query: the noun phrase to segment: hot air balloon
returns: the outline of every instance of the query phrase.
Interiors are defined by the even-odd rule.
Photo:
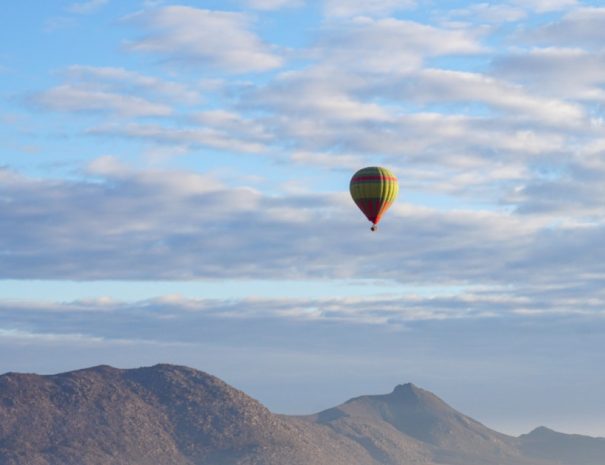
[[[375,231],[382,216],[388,209],[396,199],[398,192],[398,181],[396,177],[389,169],[381,167],[366,167],[356,172],[353,176],[350,182],[350,192],[353,199],[356,204],[372,224],[371,230]]]

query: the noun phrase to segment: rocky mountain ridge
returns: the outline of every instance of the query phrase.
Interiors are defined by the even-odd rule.
[[[165,364],[151,367],[125,370],[102,366],[49,376],[10,373],[0,376],[0,465],[598,465],[605,463],[605,439],[557,433],[544,428],[516,438],[499,433],[458,412],[433,394],[411,384],[397,386],[391,394],[353,398],[341,405],[313,415],[295,417],[274,414],[257,401],[213,376],[190,368]]]

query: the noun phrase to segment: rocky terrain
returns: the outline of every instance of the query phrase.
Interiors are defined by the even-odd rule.
[[[598,465],[605,463],[605,439],[561,434],[542,427],[518,438],[499,433],[458,412],[434,395],[411,384],[397,386],[391,394],[355,398],[339,406],[310,416],[296,417],[273,414],[257,401],[210,375],[190,368],[170,365],[157,365],[153,367],[125,370],[104,366],[49,376],[10,373],[0,376],[0,465]]]

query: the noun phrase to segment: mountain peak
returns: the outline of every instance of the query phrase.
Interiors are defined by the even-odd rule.
[[[561,434],[551,429],[544,426],[539,426],[531,431],[531,432],[521,436],[523,437],[528,438],[545,438],[559,435]]]
[[[441,409],[447,407],[443,401],[429,391],[421,388],[412,383],[407,383],[405,384],[401,384],[396,386],[391,393],[384,396],[387,401],[399,403],[400,402],[426,405],[426,407],[430,406]]]
[[[544,426],[539,426],[532,431],[532,433],[551,433],[555,432],[555,431],[551,429]]]
[[[420,394],[422,390],[418,387],[412,383],[408,383],[404,384],[401,384],[396,386],[393,391],[391,395],[409,395],[411,394],[416,395]]]

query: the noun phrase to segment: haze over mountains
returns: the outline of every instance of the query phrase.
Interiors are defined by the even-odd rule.
[[[436,396],[411,384],[397,386],[390,394],[357,397],[338,406],[313,415],[297,417],[273,414],[260,403],[216,378],[203,372],[181,366],[157,365],[152,367],[126,370],[103,366],[50,376],[10,373],[0,376],[0,465],[459,465],[604,465],[605,439],[558,433],[543,427],[517,438],[499,433],[458,412]]]

